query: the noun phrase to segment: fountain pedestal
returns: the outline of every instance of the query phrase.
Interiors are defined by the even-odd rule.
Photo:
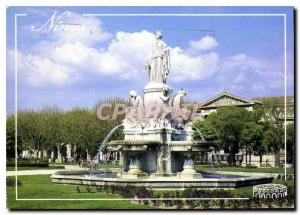
[[[134,156],[130,156],[130,161],[129,168],[127,172],[122,172],[121,177],[124,178],[135,178],[149,175],[147,174],[141,170],[141,164],[138,158]]]
[[[193,159],[192,161],[190,154],[189,157],[184,161],[183,170],[183,171],[178,174],[180,178],[202,178],[201,174],[196,172],[194,169],[194,164]]]

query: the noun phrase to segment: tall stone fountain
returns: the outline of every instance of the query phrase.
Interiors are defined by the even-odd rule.
[[[127,108],[125,118],[123,123],[125,138],[121,140],[112,141],[103,146],[101,150],[116,151],[120,151],[124,169],[121,173],[121,177],[128,178],[133,178],[145,176],[153,176],[157,177],[164,176],[175,176],[182,177],[201,178],[201,174],[195,172],[192,157],[192,153],[207,151],[209,143],[202,141],[193,141],[192,135],[194,131],[190,117],[190,110],[183,107],[183,99],[186,94],[185,90],[180,89],[176,95],[172,96],[173,90],[167,83],[167,78],[170,72],[170,53],[166,44],[162,39],[162,33],[157,31],[156,36],[156,40],[153,46],[151,57],[146,63],[145,67],[148,73],[149,81],[144,88],[144,94],[142,98],[134,89],[129,92],[132,106]]]
[[[51,178],[54,183],[86,185],[101,186],[112,185],[125,186],[130,185],[140,187],[147,187],[153,189],[178,189],[193,188],[197,189],[202,188],[233,188],[245,186],[251,186],[255,184],[270,183],[274,178],[270,175],[255,173],[239,173],[231,172],[199,171],[194,171],[193,153],[209,152],[212,161],[214,154],[210,143],[206,142],[203,137],[201,141],[194,141],[192,137],[193,132],[193,126],[190,117],[190,111],[183,107],[183,99],[186,93],[182,88],[173,97],[173,90],[167,83],[167,78],[170,72],[170,55],[168,47],[162,40],[162,34],[158,31],[156,35],[156,40],[153,46],[151,58],[147,61],[145,66],[149,77],[149,82],[145,85],[143,97],[137,94],[136,90],[131,90],[129,94],[131,98],[131,107],[127,108],[125,118],[122,124],[111,130],[101,145],[100,150],[105,152],[114,151],[121,152],[121,161],[124,165],[121,171],[108,169],[92,170],[60,171],[53,174]],[[113,133],[122,126],[125,136],[123,140],[116,140],[108,142]]]

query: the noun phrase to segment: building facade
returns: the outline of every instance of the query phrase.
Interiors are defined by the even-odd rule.
[[[218,107],[233,106],[243,107],[249,111],[253,111],[254,106],[263,105],[263,103],[255,99],[248,99],[238,96],[229,93],[224,91],[220,94],[212,98],[200,105],[197,109],[196,120],[204,120],[210,114],[217,111]],[[262,157],[262,163],[260,163],[260,157],[252,154],[251,157],[247,154],[245,149],[241,149],[239,153],[236,156],[237,165],[246,166],[249,162],[251,158],[251,165],[258,166],[268,166],[275,167],[275,160],[277,159],[273,153],[267,154]],[[283,120],[287,119],[286,120],[286,124],[294,123],[294,100],[290,98],[287,102],[287,116],[283,116]],[[218,159],[220,163],[227,163],[228,154],[221,150],[216,153]],[[280,163],[283,164],[285,157],[285,151],[281,150],[279,154]],[[206,155],[200,155],[202,162],[206,160]]]

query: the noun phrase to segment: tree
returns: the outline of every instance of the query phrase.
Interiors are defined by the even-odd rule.
[[[36,157],[39,157],[39,153],[44,147],[45,142],[46,144],[46,138],[45,129],[47,125],[46,124],[40,112],[36,112],[32,110],[25,110],[27,111],[22,111],[18,112],[17,121],[17,126],[18,130],[17,134],[18,140],[23,143],[23,149],[27,149],[36,152]]]
[[[265,144],[262,144],[263,132],[263,125],[259,124],[253,120],[252,120],[246,123],[245,123],[245,124],[241,134],[241,141],[244,146],[245,146],[246,152],[246,157],[248,153],[249,155],[249,163],[251,166],[251,156],[253,153],[260,156],[260,164],[262,161],[262,157],[263,155],[266,151]]]
[[[194,125],[201,133],[206,141],[213,141],[217,139],[216,132],[214,129],[214,128],[210,123],[210,121],[206,120],[204,121],[198,121],[194,123]],[[196,140],[201,140],[202,138],[198,131],[195,131],[193,134],[193,139]]]
[[[286,144],[287,144],[286,149],[287,151],[286,150],[287,156],[287,163],[294,163],[295,148],[294,143],[295,143],[294,134],[294,124],[288,124],[286,130],[287,128],[287,140]]]
[[[249,119],[249,112],[243,108],[237,107],[222,107],[217,109],[218,111],[209,115],[206,120],[207,120],[209,124],[213,126],[217,138],[215,142],[218,146],[218,148],[224,148],[225,152],[228,152],[229,154],[228,160],[229,164],[233,164],[236,162],[235,158],[235,154],[239,152],[240,148],[240,140],[241,134],[245,124]]]
[[[14,114],[10,114],[7,118],[6,123],[6,154],[7,158],[15,158],[15,116]],[[17,153],[19,157],[22,151],[22,142],[19,140],[17,143]]]
[[[42,154],[38,153],[44,150],[51,151],[61,146],[62,143],[76,145],[78,154],[83,157],[89,154],[94,156],[97,152],[101,142],[105,139],[106,135],[116,126],[120,124],[124,117],[125,112],[115,109],[124,107],[129,104],[127,100],[117,99],[109,99],[99,102],[93,109],[75,108],[70,111],[64,111],[57,107],[44,107],[41,111],[31,110],[26,110],[18,111],[17,123],[18,153],[20,157],[22,150],[30,150],[31,153],[35,152],[37,157]],[[14,115],[9,115],[7,118],[7,153],[10,157],[14,157],[15,151],[15,130]],[[97,109],[102,104],[107,104],[111,104],[110,109],[105,109],[104,115],[109,114],[111,117],[107,120],[102,120],[97,117]],[[114,139],[123,139],[124,134],[118,129],[111,138]],[[114,110],[117,114],[115,118],[113,116]]]
[[[282,102],[281,98],[279,97],[271,97],[263,100],[264,106],[264,115],[262,116],[262,120],[265,124],[266,130],[264,143],[268,145],[269,150],[273,152],[275,155],[275,166],[278,167],[280,163],[280,159],[279,152],[284,146],[284,142],[285,128],[284,122],[285,114],[284,116],[285,110],[285,106]],[[273,135],[275,136],[270,136]]]
[[[46,124],[44,134],[46,139],[45,142],[43,150],[54,150],[58,143],[59,144],[60,144],[64,142],[64,129],[65,124],[63,114],[64,116],[64,113],[60,108],[56,107],[45,107],[40,113],[45,124]]]
[[[279,135],[278,134],[278,129],[273,125],[269,125],[268,129],[265,132],[263,138],[263,144],[267,146],[268,147],[268,151],[272,152],[275,154],[275,166],[279,166],[279,162],[278,164],[279,159],[276,156],[278,156],[279,151],[282,147],[283,136]]]

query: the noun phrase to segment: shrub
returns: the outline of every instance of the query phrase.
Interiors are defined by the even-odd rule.
[[[183,209],[184,207],[184,202],[181,200],[175,200],[174,203],[177,207],[177,209]]]
[[[250,164],[246,164],[246,168],[251,168],[249,169],[256,168],[257,168],[257,166]]]
[[[171,206],[170,205],[170,200],[167,198],[170,198],[170,196],[168,192],[164,193],[163,194],[163,198],[165,198],[163,201],[164,205],[167,207]]]
[[[16,181],[14,177],[12,178],[7,178],[6,181],[6,185],[11,187],[15,187],[16,185]],[[22,184],[20,180],[18,178],[17,182],[17,186],[21,186]]]
[[[17,167],[49,167],[49,163],[48,160],[39,159],[33,158],[29,159],[18,159],[17,162]],[[8,167],[15,167],[15,160],[13,159],[8,159],[6,165]]]
[[[203,203],[204,210],[205,209],[209,209],[209,201],[208,200],[204,200]]]
[[[86,188],[87,192],[92,193],[93,191],[91,186],[86,186]]]
[[[225,208],[225,204],[224,200],[220,200],[219,202],[219,206],[221,209]]]
[[[102,192],[104,190],[103,186],[96,186],[96,190],[99,192]]]

